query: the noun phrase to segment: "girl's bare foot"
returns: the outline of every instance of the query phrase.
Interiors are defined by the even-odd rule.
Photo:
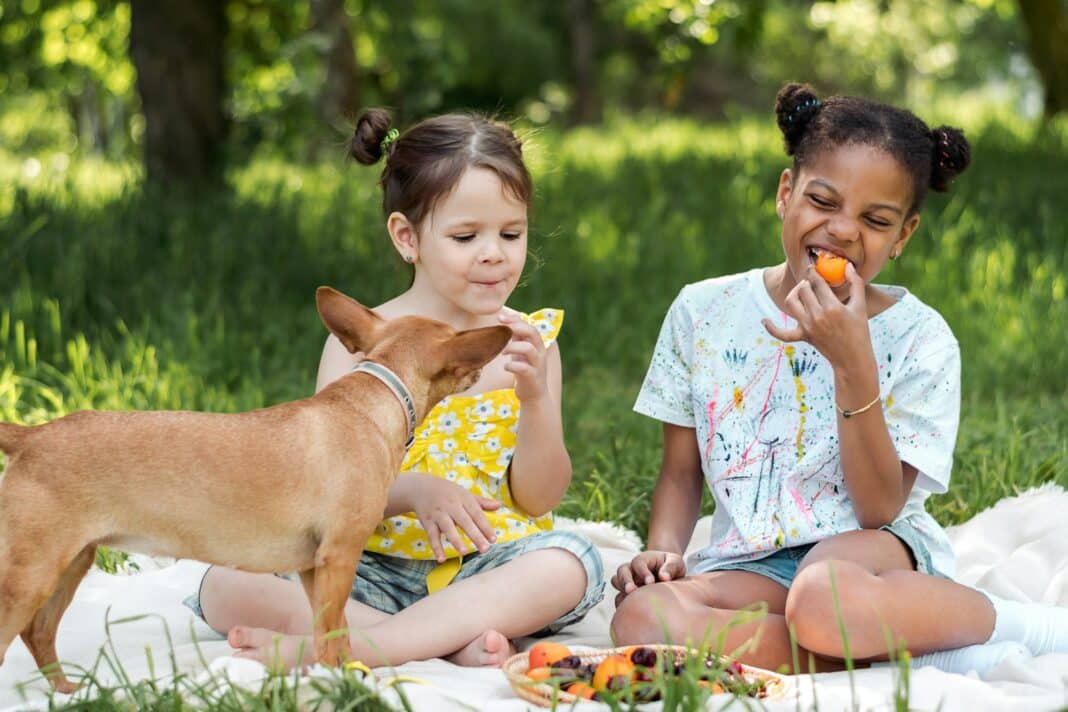
[[[500,667],[512,655],[516,654],[516,649],[508,638],[496,630],[487,630],[464,647],[445,658],[458,665],[473,667]]]
[[[298,666],[312,665],[315,661],[314,646],[311,637],[286,635],[267,629],[242,626],[235,626],[228,632],[228,642],[236,651],[234,657],[256,660],[274,671],[286,672]]]

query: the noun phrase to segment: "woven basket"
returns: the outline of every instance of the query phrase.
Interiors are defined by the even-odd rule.
[[[563,690],[557,690],[549,683],[532,681],[525,674],[529,668],[528,652],[523,652],[512,656],[502,665],[502,670],[517,695],[524,700],[542,707],[551,707],[555,699],[558,704],[570,705],[577,701],[586,701]],[[764,680],[767,693],[765,699],[774,699],[782,697],[785,693],[785,681],[780,675],[763,669],[742,665],[744,677],[751,680],[760,679]],[[612,654],[628,654],[635,646],[626,646],[609,649],[603,649],[572,653],[584,663],[598,663]],[[668,645],[643,645],[662,655],[667,654],[673,655],[679,663],[689,655],[698,652],[682,646]]]

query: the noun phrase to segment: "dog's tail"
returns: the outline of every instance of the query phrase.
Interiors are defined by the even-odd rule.
[[[29,428],[24,426],[0,422],[0,450],[9,454],[12,454],[19,450],[20,445]]]

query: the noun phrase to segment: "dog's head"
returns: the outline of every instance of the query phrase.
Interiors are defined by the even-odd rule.
[[[481,368],[495,357],[511,339],[511,330],[504,325],[458,331],[441,322],[423,317],[409,316],[387,321],[355,300],[329,287],[320,287],[316,294],[319,313],[325,325],[351,353],[363,352],[367,358],[387,366],[403,379],[418,401],[424,394],[427,411],[446,396],[466,390],[478,380]]]

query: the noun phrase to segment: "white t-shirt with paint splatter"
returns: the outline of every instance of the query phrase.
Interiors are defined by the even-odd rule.
[[[743,561],[761,558],[779,549],[806,544],[860,528],[844,483],[839,451],[833,371],[828,361],[809,343],[783,344],[769,335],[761,324],[762,317],[791,328],[796,322],[777,308],[764,287],[762,267],[745,273],[706,280],[683,287],[666,316],[635,410],[664,422],[696,429],[705,480],[716,502],[710,545],[689,559],[690,571],[700,571],[702,563]],[[912,526],[931,554],[934,571],[951,578],[954,570],[954,555],[944,531],[923,508],[928,495],[947,491],[960,409],[960,363],[958,343],[942,317],[902,287],[882,287],[896,302],[868,322],[877,362],[885,420],[899,457],[920,471],[914,487],[896,522]]]

